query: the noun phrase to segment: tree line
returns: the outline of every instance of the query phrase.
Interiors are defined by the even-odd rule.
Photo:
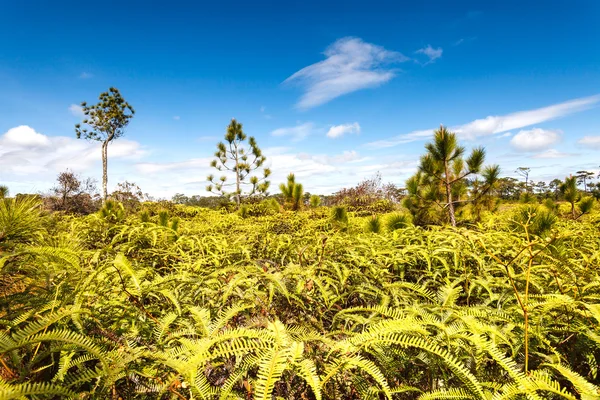
[[[600,199],[600,182],[594,182],[595,174],[582,169],[564,180],[556,179],[549,182],[530,180],[531,167],[520,167],[515,171],[523,180],[500,176],[501,171],[498,165],[484,166],[486,153],[483,147],[474,148],[467,157],[465,147],[459,144],[457,136],[443,126],[434,132],[432,142],[427,143],[416,174],[407,181],[404,188],[391,183],[382,184],[380,174],[362,181],[355,188],[345,188],[329,196],[314,196],[306,192],[293,173],[279,187],[281,194],[269,195],[271,169],[265,166],[266,159],[255,138],[246,136],[241,123],[233,118],[226,129],[223,141],[219,142],[210,166],[217,172],[207,176],[207,191],[218,196],[187,196],[177,193],[171,200],[176,203],[214,208],[227,207],[238,209],[245,203],[255,203],[264,199],[274,198],[292,210],[298,210],[307,205],[346,205],[350,211],[383,212],[394,210],[394,205],[402,202],[417,223],[427,224],[442,220],[456,226],[458,213],[468,205],[477,219],[483,210],[494,210],[499,200],[518,201],[525,203],[540,202],[548,199],[568,201],[573,205],[587,195]],[[80,103],[86,118],[75,126],[76,137],[100,142],[102,159],[102,195],[98,198],[95,182],[81,177],[68,170],[60,173],[46,203],[51,210],[85,213],[91,212],[108,199],[108,146],[122,136],[136,112],[116,88],[112,87],[101,93],[97,104]],[[131,205],[149,199],[134,182],[121,182],[109,197]],[[8,188],[0,185],[0,197],[8,197]],[[576,195],[568,195],[574,190]]]

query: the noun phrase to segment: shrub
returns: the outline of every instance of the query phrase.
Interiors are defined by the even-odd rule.
[[[392,231],[408,227],[410,224],[410,220],[409,216],[405,214],[394,213],[389,215],[388,215],[385,221],[386,226],[388,231]]]
[[[310,198],[309,203],[312,208],[316,208],[320,206],[321,202],[321,197],[317,195],[311,195]]]
[[[373,233],[380,233],[381,231],[381,221],[378,215],[373,215],[368,219],[367,226],[367,231]]]

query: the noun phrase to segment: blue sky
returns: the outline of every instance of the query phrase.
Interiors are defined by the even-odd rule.
[[[58,173],[66,168],[100,180],[100,151],[98,145],[75,139],[73,125],[82,118],[77,106],[81,101],[95,102],[99,93],[114,85],[137,110],[124,138],[109,147],[109,189],[124,180],[137,182],[144,191],[163,198],[175,193],[204,194],[210,159],[231,117],[241,121],[247,134],[255,136],[273,169],[272,191],[293,171],[309,192],[327,194],[381,171],[384,180],[401,185],[414,172],[430,131],[442,123],[454,129],[468,147],[485,145],[489,163],[499,163],[507,177],[519,166],[532,167],[532,180],[550,180],[583,169],[599,172],[600,139],[600,3],[596,1],[530,1],[483,2],[479,1],[421,1],[417,2],[375,1],[283,2],[279,1],[163,2],[151,1],[57,2],[50,7],[47,1],[0,2],[0,182],[8,185],[13,193],[48,191]]]

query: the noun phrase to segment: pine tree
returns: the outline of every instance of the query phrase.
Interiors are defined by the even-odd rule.
[[[249,149],[244,147],[247,136],[243,131],[242,124],[233,119],[227,128],[225,136],[225,142],[219,142],[215,154],[216,159],[211,162],[211,167],[215,168],[219,171],[228,171],[234,174],[236,182],[226,183],[228,178],[226,175],[222,175],[216,183],[215,178],[211,173],[206,179],[211,183],[206,187],[207,191],[212,192],[213,190],[226,197],[234,197],[238,207],[241,203],[241,198],[244,193],[243,185],[251,185],[251,189],[246,192],[247,196],[259,193],[263,194],[267,192],[270,183],[267,179],[271,172],[269,168],[263,168],[263,175],[261,179],[256,176],[251,176],[252,172],[261,168],[266,160],[254,137],[248,137],[248,143]],[[226,188],[234,185],[235,189],[232,193],[226,190]]]
[[[290,206],[291,210],[295,211],[299,210],[302,206],[303,194],[303,185],[295,182],[295,177],[293,173],[290,173],[287,178],[287,184],[280,184],[280,189],[284,197],[286,203]]]
[[[103,173],[102,181],[103,191],[103,201],[107,201],[107,183],[108,179],[107,175],[108,145],[114,140],[123,136],[126,128],[135,112],[131,106],[121,95],[118,89],[111,87],[108,91],[100,94],[98,103],[94,105],[89,105],[85,102],[81,103],[82,111],[86,117],[82,123],[88,127],[84,129],[81,124],[75,124],[75,131],[78,139],[82,137],[89,140],[98,141],[102,143],[102,151]]]
[[[420,185],[429,185],[429,198],[436,197],[439,191],[436,186],[445,193],[445,203],[441,206],[447,210],[448,218],[452,226],[456,226],[455,208],[456,198],[462,191],[460,190],[465,178],[480,171],[485,159],[485,150],[481,147],[473,149],[469,157],[464,161],[463,156],[466,148],[459,146],[456,134],[449,131],[443,126],[434,132],[433,142],[426,144],[427,153],[421,157],[417,182],[412,181],[406,186],[416,188]]]

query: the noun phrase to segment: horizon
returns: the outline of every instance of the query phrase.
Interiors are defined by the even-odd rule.
[[[257,7],[241,2],[186,6],[183,2],[170,2],[168,6],[151,7],[143,2],[106,2],[106,8],[66,1],[49,10],[38,1],[4,5],[0,33],[0,184],[6,184],[12,193],[46,193],[54,186],[57,175],[66,169],[101,182],[101,145],[76,139],[74,126],[83,119],[80,102],[96,103],[99,94],[114,85],[137,111],[124,136],[108,146],[108,186],[111,193],[119,182],[131,181],[155,198],[170,198],[175,194],[211,196],[205,189],[213,153],[232,117],[243,124],[246,135],[255,137],[273,171],[269,193],[275,193],[291,172],[309,193],[327,195],[381,173],[383,181],[402,186],[415,171],[433,130],[442,123],[456,133],[467,149],[483,145],[487,150],[486,164],[500,164],[503,177],[518,177],[517,167],[530,167],[532,181],[563,179],[581,169],[600,173],[600,52],[593,50],[600,40],[594,21],[600,13],[600,3],[581,0],[570,4],[553,0],[543,8],[510,0],[502,5],[465,1],[450,5],[438,0],[414,5],[350,2],[287,4],[263,1]],[[111,6],[120,12],[112,16]]]

